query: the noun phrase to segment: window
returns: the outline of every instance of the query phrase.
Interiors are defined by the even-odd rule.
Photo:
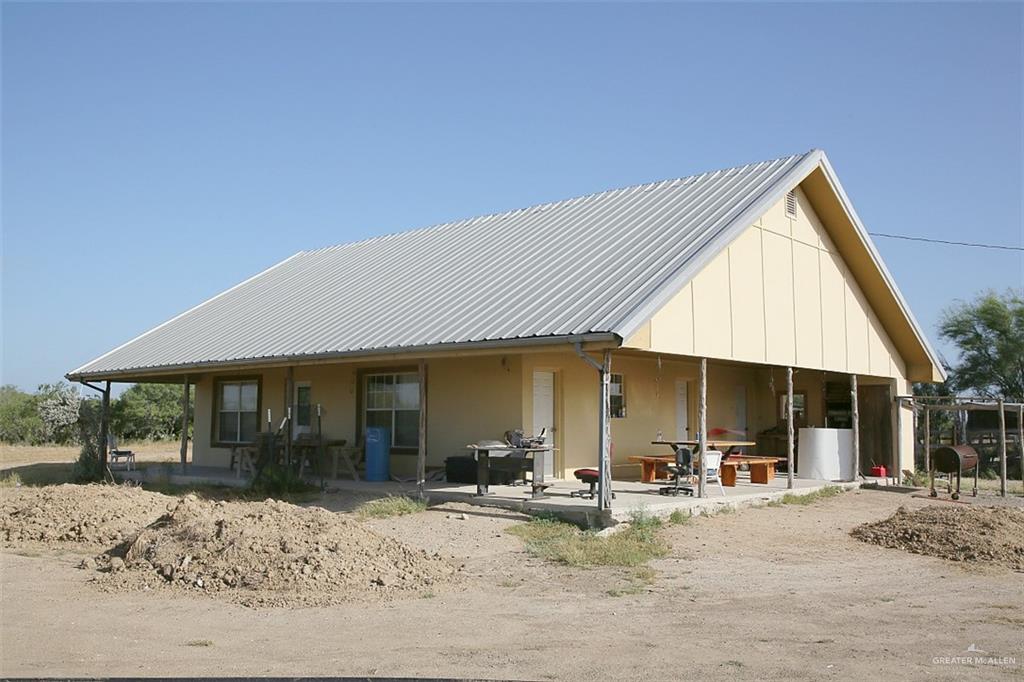
[[[248,443],[254,441],[258,430],[258,382],[255,380],[237,381],[222,381],[217,383],[217,441],[224,443]]]
[[[626,417],[626,407],[623,375],[614,373],[610,375],[610,386],[609,390],[610,396],[610,416],[613,418],[622,418]]]
[[[417,373],[397,373],[393,374],[368,374],[365,379],[365,427],[383,427],[391,432],[391,443],[393,448],[417,448],[419,443],[419,382]]]
[[[794,426],[806,424],[806,392],[800,391],[794,392],[793,401]],[[787,395],[782,393],[779,397],[779,418],[780,422],[785,423],[788,417],[787,410]]]
[[[296,387],[295,402],[296,400],[295,417],[295,426],[301,428],[308,428],[312,426],[311,417],[312,413],[311,406],[311,386],[308,384],[298,384]]]
[[[786,213],[788,217],[795,218],[797,217],[797,197],[795,191],[791,191],[786,194],[785,207]]]

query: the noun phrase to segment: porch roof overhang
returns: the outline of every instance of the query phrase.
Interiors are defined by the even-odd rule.
[[[208,372],[212,372],[351,362],[380,362],[413,358],[452,357],[493,354],[499,352],[535,353],[555,350],[571,352],[579,343],[586,351],[620,347],[623,339],[611,331],[576,335],[553,336],[438,344],[399,348],[385,348],[329,353],[284,355],[256,358],[241,358],[232,360],[130,368],[96,372],[76,371],[66,374],[65,378],[73,382],[106,381],[140,383],[181,383],[188,377],[193,377]]]

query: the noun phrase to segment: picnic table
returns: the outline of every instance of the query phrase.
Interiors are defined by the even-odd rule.
[[[777,458],[748,456],[735,453],[738,448],[756,446],[756,442],[709,439],[706,444],[710,449],[721,450],[728,457],[723,459],[720,471],[723,485],[732,487],[736,485],[736,473],[740,464],[747,464],[751,472],[751,482],[766,484],[774,478],[774,468]],[[681,446],[692,447],[700,446],[697,440],[666,441],[665,440],[652,441],[652,445],[666,445],[672,449],[673,455],[648,455],[627,457],[628,461],[641,463],[641,482],[653,483],[660,474],[665,474],[667,465],[675,461],[675,451]]]

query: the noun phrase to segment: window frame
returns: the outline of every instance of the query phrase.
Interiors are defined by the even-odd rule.
[[[623,373],[609,373],[609,417],[615,419],[623,419],[628,416],[626,391],[624,377]],[[616,409],[614,405],[614,398],[619,396],[621,404],[619,407],[620,413],[616,413]],[[619,393],[614,393],[612,389],[612,385],[617,385],[619,389]]]
[[[805,426],[807,423],[808,411],[807,390],[794,390],[794,427]],[[788,397],[788,393],[780,393],[778,405],[779,411],[778,419],[780,424],[785,424],[788,420],[787,407]],[[802,402],[801,408],[796,406]]]
[[[307,381],[295,382],[294,393],[294,427],[303,429],[312,430],[313,422],[312,418],[313,416],[312,387],[311,382]],[[300,394],[303,390],[307,391],[308,402],[306,406],[308,408],[306,416],[308,423],[302,423],[301,419],[302,413],[301,409],[302,405],[299,398]]]
[[[391,376],[395,378],[401,375],[414,377],[417,386],[419,382],[419,374],[417,366],[401,366],[395,367],[368,368],[359,371],[357,379],[359,387],[357,405],[357,420],[360,430],[360,439],[364,441],[367,427],[367,416],[370,411],[391,412],[391,454],[398,454],[413,455],[418,453],[419,447],[418,443],[411,445],[396,445],[394,441],[396,430],[395,412],[417,412],[417,426],[419,422],[418,414],[424,408],[419,402],[419,390],[417,390],[417,406],[416,410],[408,409],[397,409],[394,404],[389,408],[368,408],[369,381],[370,377]]]
[[[262,403],[262,375],[239,375],[237,376],[222,376],[213,378],[213,398],[211,402],[211,414],[210,447],[215,448],[229,448],[252,444],[256,441],[225,441],[220,438],[220,420],[222,393],[222,385],[227,384],[234,384],[255,383],[257,392],[256,399],[257,433],[259,433],[261,425]],[[240,415],[242,410],[237,411]]]

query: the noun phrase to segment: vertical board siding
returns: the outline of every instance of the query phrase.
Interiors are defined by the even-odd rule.
[[[649,335],[637,335],[625,345],[660,352],[896,378],[904,378],[907,367],[803,192],[798,189],[798,217],[791,218],[785,214],[784,200],[776,204],[703,269],[651,319]]]

